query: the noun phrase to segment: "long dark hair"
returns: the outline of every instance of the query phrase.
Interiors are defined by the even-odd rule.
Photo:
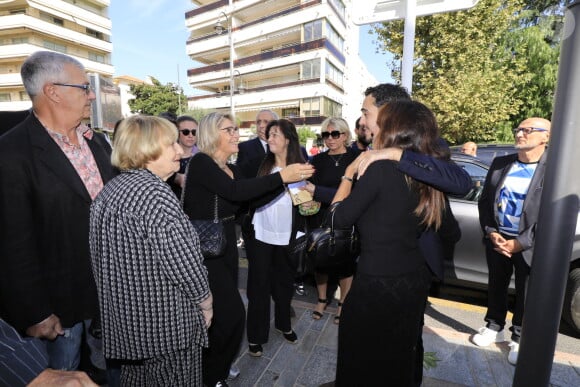
[[[441,147],[439,141],[439,131],[435,116],[430,109],[420,102],[412,101],[393,101],[380,108],[377,122],[380,128],[374,145],[376,149],[391,147],[397,147],[405,150],[409,150],[445,159],[449,159],[449,152]],[[445,208],[445,199],[443,193],[427,185],[408,177],[409,186],[420,195],[419,203],[415,210],[415,215],[421,217],[424,225],[438,229],[441,225],[443,209]]]
[[[295,125],[291,121],[284,119],[277,119],[269,122],[266,128],[266,138],[269,138],[270,130],[274,127],[278,127],[284,136],[289,141],[287,149],[286,162],[286,166],[295,163],[304,163],[305,160],[301,151],[300,146],[299,139]],[[273,153],[268,152],[261,164],[257,175],[262,176],[270,174],[275,162],[275,157]]]

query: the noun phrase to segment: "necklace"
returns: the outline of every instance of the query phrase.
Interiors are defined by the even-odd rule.
[[[337,167],[341,164],[339,164],[340,161],[346,153],[342,153],[338,158],[336,158],[329,154],[328,155],[334,162]]]

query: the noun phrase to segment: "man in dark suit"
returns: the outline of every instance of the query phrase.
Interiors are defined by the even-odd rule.
[[[512,321],[510,350],[507,361],[515,365],[517,361],[527,282],[532,258],[547,155],[546,149],[550,134],[551,122],[542,118],[528,118],[513,130],[517,154],[498,157],[494,159],[486,177],[479,205],[480,224],[483,231],[489,275],[488,290],[488,309],[485,317],[486,327],[480,329],[479,333],[473,336],[473,342],[480,347],[504,341],[503,329],[506,323],[508,289],[512,274],[515,270],[516,303]]]
[[[266,128],[269,122],[274,120],[278,120],[278,115],[274,112],[270,110],[261,110],[256,117],[256,127],[257,137],[239,144],[239,149],[236,163],[241,169],[246,178],[256,177],[260,165],[266,154],[267,149]]]
[[[33,111],[25,120],[0,138],[0,274],[0,315],[18,330],[30,336],[46,339],[50,368],[72,370],[78,367],[80,359],[81,339],[85,328],[98,314],[97,294],[90,264],[89,245],[89,208],[93,199],[115,172],[110,163],[110,148],[103,137],[80,122],[90,116],[91,103],[95,98],[83,66],[75,59],[59,53],[40,51],[31,55],[23,64],[21,70],[22,79],[33,105]]]

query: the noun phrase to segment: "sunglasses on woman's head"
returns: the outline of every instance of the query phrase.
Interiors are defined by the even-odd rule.
[[[334,139],[338,139],[342,133],[343,132],[341,132],[337,130],[333,130],[335,131],[328,132],[326,131],[321,133],[322,140],[323,139],[327,139],[330,137],[332,137]]]

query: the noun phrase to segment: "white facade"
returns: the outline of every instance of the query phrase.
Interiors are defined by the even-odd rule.
[[[354,6],[352,0],[238,0],[201,0],[192,2],[198,7],[186,13],[186,25],[190,33],[186,48],[188,54],[198,67],[188,69],[188,83],[203,94],[189,98],[189,106],[230,112],[232,101],[237,121],[243,129],[251,127],[258,111],[262,109],[272,109],[282,117],[293,119],[297,127],[308,126],[314,129],[328,116],[340,116],[346,119],[352,127],[359,116],[363,92],[369,86],[377,84],[376,80],[367,70],[358,55],[359,28],[350,19],[350,7]],[[221,35],[216,32],[217,24],[226,29]],[[231,78],[233,78],[233,95],[229,95]],[[230,67],[230,57],[233,57],[233,73]]]
[[[31,104],[22,84],[20,76],[20,66],[29,55],[40,50],[48,50],[61,52],[76,58],[83,64],[88,72],[101,74],[107,77],[112,77],[114,69],[111,63],[112,44],[111,39],[111,22],[108,16],[108,8],[111,0],[2,0],[0,4],[0,110],[23,110],[29,108]]]

